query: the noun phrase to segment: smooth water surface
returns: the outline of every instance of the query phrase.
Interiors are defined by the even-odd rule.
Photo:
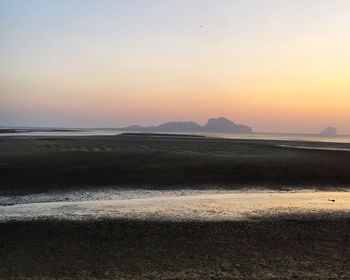
[[[318,142],[343,143],[350,143],[350,135],[329,136],[325,136],[314,134],[300,134],[278,133],[254,133],[250,134],[230,133],[207,133],[195,132],[190,134],[207,136],[208,137],[217,137],[231,139],[238,139],[261,140],[295,141]],[[34,131],[28,132],[8,133],[4,133],[0,134],[0,136],[105,136],[118,135],[122,133],[126,133],[129,131],[120,131],[112,129],[85,129],[83,130],[61,131]],[[172,134],[179,134],[179,135],[188,133],[190,132],[179,133],[181,132],[171,133]],[[152,133],[158,133],[153,131],[152,131]]]

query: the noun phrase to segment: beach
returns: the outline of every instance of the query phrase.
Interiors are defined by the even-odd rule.
[[[227,139],[186,135],[154,135],[128,134],[112,136],[22,136],[0,137],[0,171],[2,175],[0,190],[0,279],[349,279],[350,206],[350,161],[349,144],[267,140]]]
[[[286,216],[252,222],[240,221],[232,222],[179,222],[139,220],[123,220],[69,221],[55,220],[0,223],[0,264],[0,279],[349,279],[350,275],[349,235],[350,229],[349,216],[320,220],[315,216],[309,216],[307,220],[296,220]]]
[[[0,194],[20,194],[58,190],[66,190],[113,187],[124,187],[130,189],[179,189],[184,188],[193,189],[214,188],[237,189],[248,188],[281,189],[311,188],[322,189],[338,189],[347,188],[350,181],[350,162],[349,151],[343,150],[350,147],[348,143],[330,143],[226,139],[210,137],[159,136],[129,135],[118,135],[114,136],[102,136],[58,137],[38,136],[0,137],[0,171],[2,175],[2,183],[0,187]],[[305,146],[323,148],[323,149],[305,149]],[[303,146],[304,148],[294,148],[289,146]]]

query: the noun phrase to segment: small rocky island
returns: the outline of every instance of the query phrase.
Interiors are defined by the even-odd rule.
[[[335,127],[327,127],[327,128],[323,130],[320,134],[323,136],[336,136],[338,135],[337,130]]]

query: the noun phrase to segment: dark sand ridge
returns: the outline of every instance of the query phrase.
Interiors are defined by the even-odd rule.
[[[164,136],[125,135],[119,136],[60,137],[0,137],[0,167],[1,181],[0,194],[29,193],[56,190],[65,190],[107,187],[118,187],[158,189],[191,188],[216,188],[239,189],[245,187],[280,189],[288,187],[297,188],[313,187],[323,189],[348,187],[350,183],[350,157],[348,151],[298,149],[282,147],[278,145],[307,145],[301,143],[274,141],[236,140],[192,137]],[[308,142],[307,146],[339,148],[350,148],[348,144],[324,143],[313,143]]]

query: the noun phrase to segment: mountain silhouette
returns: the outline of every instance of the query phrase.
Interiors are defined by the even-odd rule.
[[[208,120],[207,124],[202,127],[202,130],[208,132],[221,132],[240,133],[252,133],[252,129],[250,127],[243,125],[238,125],[226,118],[221,117],[219,118],[212,118]]]
[[[219,118],[210,118],[207,123],[203,126],[201,126],[195,122],[191,121],[185,122],[169,122],[165,123],[155,126],[149,126],[145,127],[137,125],[130,126],[118,129],[120,130],[127,131],[155,132],[153,131],[162,132],[205,132],[228,133],[252,133],[252,128],[246,125],[236,124],[230,120],[226,118],[221,117]]]

